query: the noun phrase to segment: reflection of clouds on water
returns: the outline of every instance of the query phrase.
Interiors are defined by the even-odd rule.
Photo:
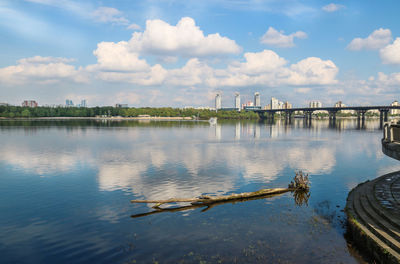
[[[291,148],[288,154],[288,158],[287,162],[289,163],[291,168],[303,171],[310,174],[326,174],[331,172],[336,163],[336,159],[335,155],[336,149],[333,147],[324,146],[320,147],[311,147],[303,146],[300,148]]]
[[[215,157],[216,150],[212,151],[212,147],[203,149],[202,145],[191,144],[186,146],[174,145],[168,145],[163,148],[151,145],[136,151],[132,154],[121,152],[117,162],[100,163],[98,176],[99,188],[104,191],[112,191],[122,189],[128,191],[132,191],[135,195],[149,199],[164,199],[172,197],[186,197],[198,196],[204,193],[214,193],[230,191],[234,188],[235,177],[228,178],[225,174],[218,174],[212,175],[207,172],[207,168]],[[115,153],[108,154],[115,156]]]
[[[366,155],[380,159],[382,155],[375,150],[380,149],[380,141],[367,141],[365,136],[359,137],[357,131],[345,137],[349,142],[341,141],[343,137],[335,130],[328,130],[329,121],[315,122],[310,129],[304,129],[298,120],[291,126],[285,126],[283,121],[278,120],[276,125],[253,123],[217,124],[216,126],[203,126],[185,127],[179,123],[170,127],[154,127],[148,126],[113,128],[85,128],[85,133],[80,133],[79,129],[75,129],[72,137],[68,129],[46,129],[39,133],[27,136],[23,134],[9,140],[2,140],[3,150],[0,160],[13,166],[41,175],[76,170],[78,166],[89,166],[97,170],[99,188],[103,191],[123,190],[147,199],[162,199],[172,197],[198,196],[204,193],[223,193],[235,190],[240,180],[253,182],[268,183],[276,179],[281,172],[288,168],[292,170],[302,170],[310,174],[330,174],[336,165],[336,156],[340,154],[350,157],[357,155]]]
[[[108,162],[100,165],[98,169],[98,176],[99,186],[100,190],[114,191],[119,189],[132,188],[136,185],[142,185],[141,180],[141,174],[146,170],[147,166],[146,164],[136,163],[112,162]]]
[[[86,152],[79,150],[74,153],[69,153],[51,152],[41,153],[34,149],[6,146],[2,151],[2,153],[0,157],[0,161],[4,161],[10,165],[24,170],[28,172],[34,173],[42,176],[62,172],[67,172],[74,169],[82,162],[89,162],[87,158],[88,156]]]
[[[400,163],[397,165],[387,166],[383,166],[379,168],[378,167],[377,173],[377,177],[380,176],[393,172],[400,171]]]

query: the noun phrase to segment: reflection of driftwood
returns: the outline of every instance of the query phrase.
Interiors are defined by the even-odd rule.
[[[235,200],[249,198],[268,195],[284,193],[290,191],[294,191],[294,188],[276,188],[272,189],[262,189],[258,191],[227,195],[223,196],[201,196],[197,198],[173,198],[165,200],[131,200],[132,203],[153,203],[157,204],[152,208],[159,208],[163,204],[167,203],[188,202],[192,204],[192,205],[196,205],[207,206],[214,203]]]
[[[204,212],[218,205],[230,203],[233,204],[238,202],[242,202],[246,201],[255,200],[274,197],[284,193],[285,192],[279,192],[281,193],[269,194],[261,195],[248,198],[239,198],[232,200],[230,200],[220,201],[208,204],[198,203],[200,204],[195,204],[184,206],[169,208],[165,208],[155,207],[155,211],[144,213],[139,214],[131,215],[132,218],[135,218],[142,217],[154,214],[166,212],[175,212],[189,210],[207,206],[207,207],[202,210],[202,212]],[[290,189],[286,190],[290,192]]]
[[[308,206],[308,201],[310,197],[310,192],[307,190],[297,190],[293,193],[293,197],[296,205],[299,206],[304,206],[302,205]]]

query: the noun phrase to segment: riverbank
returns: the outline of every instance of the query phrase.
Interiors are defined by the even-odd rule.
[[[0,120],[146,120],[163,121],[161,120],[170,121],[208,121],[208,118],[201,118],[182,116],[142,116],[134,117],[112,116],[107,116],[85,117],[78,116],[74,117],[66,116],[59,117],[16,117],[12,118],[8,117],[0,117]],[[230,118],[222,117],[218,117],[218,119],[227,120],[244,120],[240,116],[238,117],[228,117]],[[337,117],[336,120],[354,120],[358,117]],[[328,120],[330,117],[313,117],[313,119],[318,120]],[[366,117],[366,120],[375,120],[380,118],[374,116],[372,117]],[[274,118],[279,121],[280,119],[285,120],[285,116],[279,116]],[[303,117],[294,117],[297,119],[303,119]],[[249,120],[255,120],[254,118]]]
[[[399,191],[400,185],[400,172],[393,172],[380,177],[372,181],[367,181],[359,185],[350,192],[346,204],[346,212],[348,219],[348,234],[359,249],[380,263],[400,263],[400,208],[399,204],[400,195]]]

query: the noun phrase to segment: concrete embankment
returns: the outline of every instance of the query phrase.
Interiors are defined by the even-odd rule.
[[[351,191],[347,199],[346,209],[346,213],[348,217],[348,233],[358,248],[373,258],[379,263],[400,263],[400,172],[394,172],[380,177],[372,181],[368,181],[360,184]]]

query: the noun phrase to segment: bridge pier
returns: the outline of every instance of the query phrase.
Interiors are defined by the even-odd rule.
[[[268,116],[268,118],[272,123],[274,121],[275,113],[276,112],[270,112]]]
[[[309,110],[305,110],[307,111],[304,111],[305,121],[306,126],[311,126],[312,116],[313,111]]]
[[[380,113],[380,128],[384,127],[383,126],[383,122],[387,122],[388,120],[388,115],[389,109],[379,109]]]
[[[285,112],[285,123],[290,124],[291,124],[292,116],[292,111],[288,110],[283,111]]]
[[[364,109],[361,110],[357,110],[357,117],[358,127],[362,127],[363,128],[365,124],[365,113],[368,111]],[[361,123],[360,121],[361,118]]]
[[[328,110],[329,115],[329,119],[335,121],[336,119],[336,115],[337,111],[333,110],[329,111]]]
[[[261,120],[263,120],[267,117],[265,117],[265,112],[256,112]]]

